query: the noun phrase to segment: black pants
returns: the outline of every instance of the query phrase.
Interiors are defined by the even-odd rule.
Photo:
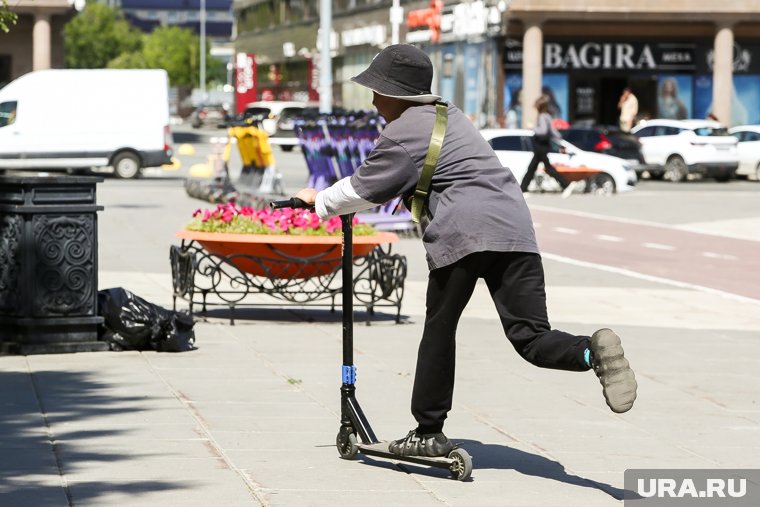
[[[543,162],[545,172],[555,179],[560,185],[564,189],[568,186],[568,182],[551,164],[548,157],[549,146],[545,146],[535,141],[534,142],[534,155],[522,180],[521,185],[521,190],[526,193],[530,183],[533,179],[539,163]]]
[[[542,261],[539,254],[515,252],[478,252],[470,255],[453,264],[430,272],[427,293],[425,326],[419,349],[412,398],[412,413],[423,433],[440,432],[452,404],[455,373],[455,336],[459,319],[472,294],[478,279],[484,278],[499,315],[505,334],[519,355],[536,366],[571,371],[585,371],[589,369],[584,359],[584,354],[590,340],[588,336],[577,336],[551,329],[548,321]]]

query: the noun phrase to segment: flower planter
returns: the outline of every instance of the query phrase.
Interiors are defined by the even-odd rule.
[[[252,275],[278,279],[308,278],[332,273],[341,266],[341,236],[263,235],[197,232],[184,229],[178,232],[176,238],[197,242],[208,252],[222,257],[242,271]],[[398,235],[387,232],[379,232],[369,236],[353,236],[353,254],[354,258],[368,255],[377,245],[398,242]]]

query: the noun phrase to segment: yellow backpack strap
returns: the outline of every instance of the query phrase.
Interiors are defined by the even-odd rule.
[[[436,115],[429,146],[422,171],[412,198],[412,210],[411,208],[412,219],[414,223],[419,223],[427,200],[429,195],[432,178],[437,164],[446,130],[447,126],[447,110],[448,108],[446,104],[436,102]]]

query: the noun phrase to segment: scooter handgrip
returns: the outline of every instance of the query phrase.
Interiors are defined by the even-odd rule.
[[[289,208],[303,208],[307,209],[313,207],[299,198],[294,197],[286,200],[274,201],[270,202],[270,206],[272,209]]]

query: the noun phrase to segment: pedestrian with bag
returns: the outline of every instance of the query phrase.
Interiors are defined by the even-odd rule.
[[[548,156],[552,143],[560,144],[561,137],[558,131],[552,124],[552,118],[548,111],[551,100],[547,95],[542,95],[536,101],[534,105],[538,112],[538,116],[534,130],[533,143],[533,157],[523,178],[520,186],[523,193],[527,196],[529,186],[538,168],[539,163],[543,163],[545,172],[555,179],[562,189],[562,197],[566,198],[572,193],[577,183],[567,181],[556,169],[551,163]],[[563,152],[561,146],[559,151]]]
[[[600,329],[591,336],[578,336],[552,329],[548,321],[542,261],[537,245],[530,212],[512,173],[501,165],[495,153],[462,111],[431,92],[433,67],[428,55],[413,46],[401,44],[388,46],[352,81],[373,90],[373,104],[388,123],[371,152],[354,174],[321,191],[308,187],[294,195],[314,207],[320,218],[362,211],[401,195],[410,203],[413,219],[426,225],[422,237],[429,268],[425,324],[418,352],[411,407],[417,426],[405,436],[389,443],[389,451],[400,456],[445,456],[455,447],[443,433],[444,422],[452,406],[455,374],[455,348],[457,324],[479,278],[485,279],[508,341],[524,359],[539,367],[581,372],[593,369],[600,380],[607,404],[615,412],[625,412],[633,406],[637,387],[635,377],[624,355],[619,337],[609,329]]]

